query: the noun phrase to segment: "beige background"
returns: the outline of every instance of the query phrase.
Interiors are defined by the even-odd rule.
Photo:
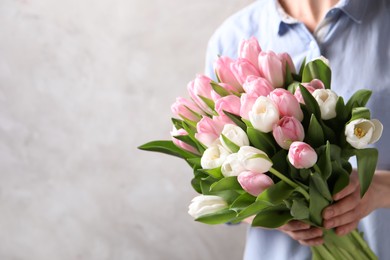
[[[208,39],[217,26],[228,16],[253,1],[213,0],[184,1],[180,0],[0,0],[0,259],[4,260],[143,259],[241,259],[245,237],[245,226],[208,226],[194,222],[187,212],[187,206],[195,193],[190,186],[191,170],[182,160],[163,155],[138,151],[136,146],[154,139],[168,139],[170,128],[170,106],[177,96],[186,96],[186,83],[203,70],[205,49]]]

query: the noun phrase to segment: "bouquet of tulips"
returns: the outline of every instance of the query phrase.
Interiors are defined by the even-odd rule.
[[[253,38],[240,42],[237,60],[222,56],[215,61],[216,82],[203,75],[199,75],[187,85],[190,99],[179,97],[172,106],[173,118],[172,140],[150,142],[139,147],[144,150],[160,152],[183,158],[193,169],[192,187],[201,195],[194,198],[189,207],[189,213],[198,221],[209,224],[236,223],[254,215],[252,226],[276,228],[292,220],[300,220],[313,226],[322,227],[322,210],[333,202],[332,196],[348,185],[352,167],[348,159],[356,155],[358,173],[361,189],[361,197],[367,191],[375,171],[378,154],[377,149],[367,147],[379,139],[383,128],[379,120],[371,119],[369,108],[364,107],[372,93],[368,90],[359,90],[346,101],[331,89],[331,70],[326,59],[322,57],[309,62],[304,61],[298,73],[288,53],[278,54],[262,51],[257,40]],[[324,229],[325,244],[311,247],[314,259],[377,259],[357,230],[345,236],[337,236],[334,231]]]

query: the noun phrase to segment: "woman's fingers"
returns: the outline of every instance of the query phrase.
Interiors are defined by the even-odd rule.
[[[297,240],[300,244],[310,246],[319,245],[323,243],[324,242],[322,237],[323,233],[321,229],[320,228],[312,227],[310,225],[300,221],[292,221],[278,228],[281,231],[285,233],[295,240]]]
[[[339,200],[347,196],[352,193],[356,190],[359,189],[360,191],[360,184],[359,186],[358,176],[356,171],[354,171],[350,176],[350,181],[348,185],[342,190],[333,196],[334,201],[335,200]]]

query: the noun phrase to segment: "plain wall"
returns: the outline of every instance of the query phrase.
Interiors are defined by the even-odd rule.
[[[225,18],[253,1],[200,0],[196,1],[170,0],[0,0],[0,260],[62,260],[85,259],[97,260],[166,259],[242,259],[246,226],[209,226],[195,222],[187,213],[187,207],[195,194],[190,185],[192,171],[184,161],[165,155],[140,151],[136,147],[147,141],[170,138],[171,118],[170,106],[177,96],[187,96],[185,85],[204,69],[204,55],[208,39]]]

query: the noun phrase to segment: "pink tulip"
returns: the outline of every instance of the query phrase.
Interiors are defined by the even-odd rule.
[[[273,131],[273,135],[278,145],[284,149],[288,150],[291,144],[295,141],[303,141],[305,135],[304,134],[304,129],[301,123],[294,117],[285,116],[274,126]]]
[[[229,95],[218,99],[215,103],[215,109],[219,115],[223,115],[225,113],[222,111],[226,111],[236,115],[240,115],[240,108],[241,104],[240,99],[238,96],[234,95]]]
[[[240,91],[242,90],[241,85],[239,82],[236,78],[231,70],[231,65],[234,61],[230,57],[222,56],[221,55],[214,63],[214,69],[217,75],[221,82],[228,84],[233,87],[236,91]]]
[[[203,115],[204,113],[195,103],[182,97],[178,97],[175,102],[175,103],[172,104],[171,109],[172,113],[177,117],[186,118],[192,121],[196,122],[200,120],[200,115]]]
[[[209,114],[212,114],[212,109],[206,105],[206,103],[199,97],[201,96],[208,99],[212,100],[213,98],[212,92],[214,92],[214,91],[211,86],[211,79],[203,75],[197,75],[195,79],[188,84],[187,88],[190,95],[193,101],[205,112]]]
[[[238,92],[238,90],[234,87],[231,85],[230,84],[221,82],[222,83],[217,84],[219,85],[224,88],[224,89],[230,93],[234,92]]]
[[[261,53],[261,48],[258,41],[255,37],[251,37],[250,39],[246,40],[242,40],[239,46],[239,48],[238,57],[247,59],[248,60],[257,68],[258,68],[258,58],[260,51]]]
[[[171,132],[172,140],[175,145],[185,150],[195,154],[199,154],[199,153],[196,148],[180,140],[175,138],[175,136],[184,136],[189,134],[183,129],[176,130],[176,128],[172,128],[174,129]]]
[[[238,175],[237,179],[240,184],[245,191],[254,196],[258,196],[260,194],[269,187],[273,185],[274,183],[270,177],[265,174],[261,173],[256,173],[249,171],[244,171]]]
[[[197,133],[195,134],[195,138],[208,147],[212,146],[219,138],[220,135],[223,129],[226,124],[234,124],[227,116],[223,115],[224,116],[219,116],[211,118],[207,116],[204,116],[197,124]]]
[[[302,121],[303,117],[303,113],[300,107],[300,104],[292,93],[286,90],[281,88],[278,88],[274,90],[269,94],[269,98],[275,103],[278,108],[279,112],[281,116],[292,116],[296,118],[300,121]]]
[[[244,84],[247,78],[248,77],[253,75],[254,76],[260,76],[259,70],[249,61],[245,59],[241,58],[236,59],[231,65],[231,70],[241,86]]]
[[[259,96],[255,93],[249,94],[250,93],[245,93],[241,95],[240,100],[241,103],[240,114],[241,117],[247,120],[249,120],[249,111],[251,111],[253,106],[256,101],[258,97]]]
[[[286,66],[289,66],[291,72],[295,72],[295,69],[292,63],[292,61],[289,55],[285,53],[276,54],[272,51],[268,52],[261,52],[259,56],[258,63],[259,65],[260,75],[264,77],[275,87],[283,87],[285,82],[286,72]]]
[[[311,82],[307,83],[302,83],[302,87],[303,86],[311,93],[312,93],[317,89],[325,89],[325,87],[322,81],[317,79],[313,79]],[[296,99],[297,99],[299,103],[305,104],[299,87],[295,91],[294,95]]]
[[[302,83],[303,86],[307,87],[309,86],[315,89],[325,89],[324,83],[320,80],[318,79],[314,79],[308,83]]]
[[[253,75],[248,77],[243,85],[243,87],[246,93],[250,94],[255,93],[259,96],[268,96],[268,94],[272,92],[274,89],[269,81],[264,78],[255,76],[254,77]]]
[[[317,155],[315,151],[309,144],[302,142],[293,142],[290,147],[289,150],[288,154],[288,158],[290,162],[295,168],[300,169],[306,169],[312,167],[317,161]]]
[[[287,53],[283,52],[285,53],[279,53],[278,55],[281,60],[284,61],[285,65],[287,65],[291,73],[296,73],[296,70],[293,62],[291,56]]]

